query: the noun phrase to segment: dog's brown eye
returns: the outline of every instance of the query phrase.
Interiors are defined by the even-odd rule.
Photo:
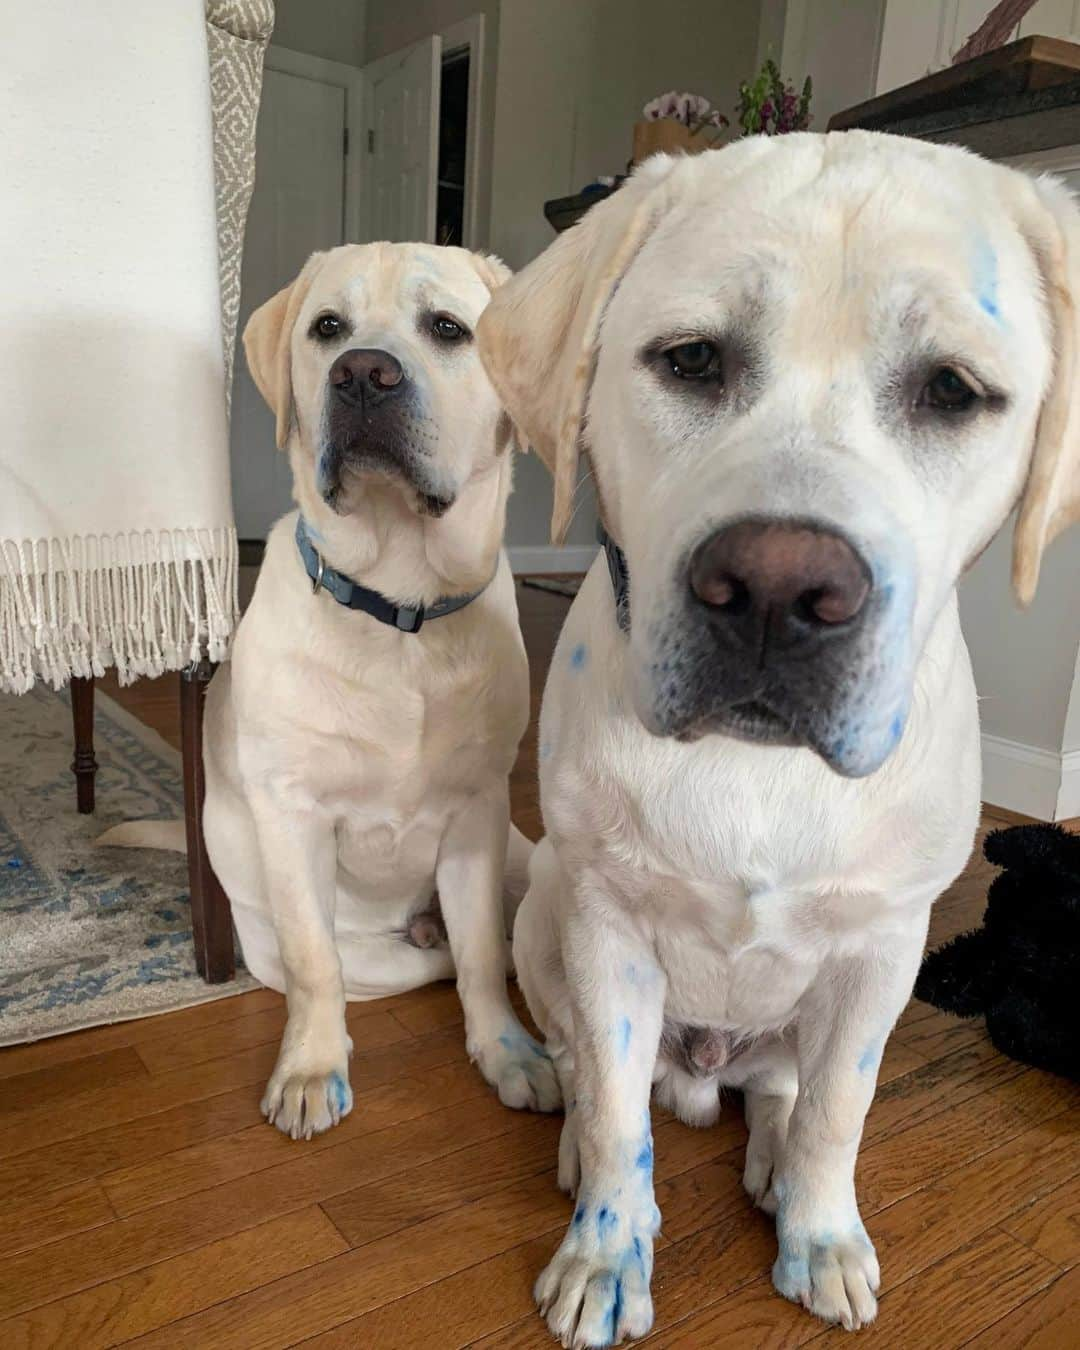
[[[453,319],[446,315],[436,315],[432,322],[432,333],[442,341],[454,342],[466,337],[466,331],[463,326]]]
[[[962,412],[968,410],[979,399],[979,394],[964,377],[951,367],[942,367],[936,371],[924,387],[920,401],[926,405],[945,412]]]
[[[324,339],[329,339],[339,335],[342,328],[342,322],[338,316],[331,314],[324,314],[317,319],[313,327],[316,335]]]
[[[714,343],[703,340],[699,340],[669,348],[665,353],[673,374],[682,379],[713,379],[721,376],[721,353]]]

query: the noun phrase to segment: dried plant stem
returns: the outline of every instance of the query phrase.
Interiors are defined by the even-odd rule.
[[[988,14],[981,25],[972,34],[952,58],[952,65],[980,56],[1001,46],[1008,40],[1013,30],[1033,7],[1037,0],[1002,0]]]

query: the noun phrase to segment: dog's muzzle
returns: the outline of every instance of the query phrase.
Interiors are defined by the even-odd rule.
[[[652,731],[689,740],[712,731],[770,744],[808,745],[843,775],[860,776],[876,769],[899,741],[907,711],[906,615],[898,614],[896,586],[879,584],[870,565],[855,545],[835,529],[813,521],[759,518],[728,523],[697,543],[683,565],[683,606],[657,633],[646,684],[644,719]],[[889,648],[894,648],[895,669],[888,669]]]
[[[355,348],[338,355],[328,374],[324,445],[318,464],[318,487],[325,501],[337,510],[345,468],[399,478],[414,490],[421,510],[427,514],[440,516],[454,503],[455,491],[441,479],[434,457],[436,440],[421,393],[398,358],[383,348]]]

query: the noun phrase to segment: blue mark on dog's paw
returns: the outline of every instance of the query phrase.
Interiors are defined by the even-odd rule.
[[[579,1228],[582,1226],[587,1215],[587,1206],[583,1204],[579,1204],[576,1209],[573,1216],[573,1222],[574,1226]]]
[[[583,643],[578,643],[573,648],[570,655],[570,664],[572,669],[580,671],[585,667],[587,660],[587,646]]]
[[[334,1103],[339,1114],[344,1114],[348,1106],[348,1088],[341,1075],[336,1072],[330,1076],[330,1089]]]
[[[600,1207],[597,1213],[597,1230],[601,1241],[607,1240],[616,1227],[618,1219],[617,1213],[605,1205]]]
[[[628,1056],[632,1030],[630,1019],[624,1016],[616,1023],[615,1033],[616,1050],[619,1058],[624,1060]]]

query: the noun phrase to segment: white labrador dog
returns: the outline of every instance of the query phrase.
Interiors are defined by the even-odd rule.
[[[521,897],[529,845],[509,823],[508,777],[528,715],[528,676],[511,573],[501,543],[511,475],[511,429],[478,358],[472,330],[493,289],[508,274],[499,262],[454,248],[373,243],[313,255],[295,282],[253,313],[243,339],[254,380],[276,416],[278,444],[288,450],[299,510],[273,527],[252,603],[239,628],[231,661],[216,674],[207,696],[205,833],[210,859],[229,897],[247,965],[260,980],[288,994],[288,1023],[262,1108],[276,1127],[296,1138],[327,1129],[351,1109],[344,1001],[388,995],[455,974],[465,1013],[468,1052],[508,1106],[556,1107],[559,1090],[550,1063],[511,1011],[506,989],[506,947],[514,902],[504,899],[504,861]]]
[[[559,1181],[578,1196],[568,1233],[535,1289],[551,1330],[566,1346],[604,1346],[650,1329],[652,1244],[660,1221],[653,1194],[649,1091],[693,1124],[715,1119],[722,1086],[742,1087],[749,1130],[744,1186],[777,1223],[776,1288],[823,1318],[856,1328],[875,1317],[879,1267],[855,1200],[854,1162],[884,1043],[914,984],[932,902],[964,866],[978,818],[980,777],[976,693],[957,617],[955,583],[1023,495],[1015,546],[1016,591],[1031,599],[1045,543],[1080,512],[1080,413],[1074,369],[1080,265],[1078,210],[1065,190],[950,149],[873,134],[762,136],[698,158],[656,158],[495,295],[479,326],[480,351],[510,414],[555,474],[555,535],[570,511],[581,442],[587,446],[612,549],[594,564],[568,617],[550,669],[539,731],[545,839],[535,851],[514,940],[517,973],[558,1068],[567,1107]]]

